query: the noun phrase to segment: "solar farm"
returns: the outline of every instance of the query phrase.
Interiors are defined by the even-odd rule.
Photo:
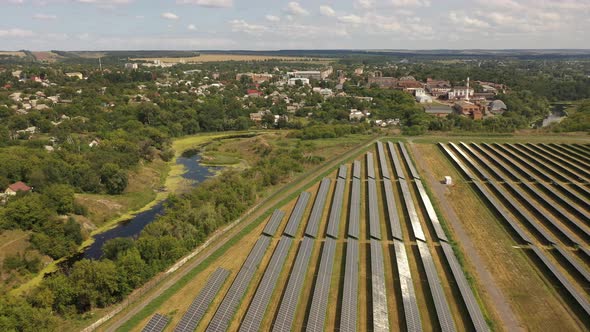
[[[301,193],[291,202],[272,211],[252,235],[252,240],[237,247],[240,259],[233,259],[231,251],[201,277],[203,281],[190,290],[192,302],[177,310],[155,314],[142,326],[145,331],[332,331],[488,331],[497,329],[493,322],[498,315],[490,294],[481,290],[473,279],[473,270],[467,271],[462,245],[447,222],[455,216],[439,213],[438,198],[430,191],[433,184],[424,173],[423,162],[417,163],[415,152],[407,143],[378,141],[364,153],[342,165]],[[456,172],[455,180],[476,198],[480,209],[492,215],[495,222],[490,228],[501,227],[504,236],[491,250],[503,249],[517,255],[543,283],[547,292],[562,308],[574,324],[581,329],[590,326],[590,249],[590,144],[467,144],[458,142],[430,144],[430,149],[441,169]],[[510,304],[518,309],[518,297],[513,297]]]

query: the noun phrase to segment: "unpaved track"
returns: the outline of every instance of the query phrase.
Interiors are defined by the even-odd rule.
[[[525,331],[512,310],[508,301],[497,285],[492,275],[481,257],[478,253],[475,245],[465,231],[458,217],[448,201],[445,193],[447,189],[445,185],[440,183],[428,169],[425,162],[420,154],[414,149],[413,143],[408,143],[416,162],[421,170],[421,174],[426,175],[429,184],[432,191],[436,196],[437,200],[446,220],[454,231],[454,235],[459,242],[465,256],[474,267],[479,283],[488,295],[491,302],[501,321],[501,329],[508,331]]]
[[[108,325],[105,331],[111,332],[115,331],[140,311],[183,277],[231,239],[247,226],[263,214],[268,209],[293,193],[300,190],[309,184],[314,179],[323,173],[338,166],[342,162],[359,154],[360,151],[370,146],[376,142],[377,138],[371,138],[345,153],[330,160],[325,164],[314,170],[301,176],[295,180],[297,185],[286,190],[281,188],[251,209],[246,213],[244,219],[240,223],[221,238],[215,241],[206,248],[195,258],[189,261],[163,281],[155,286],[154,288],[136,291],[136,292],[149,293],[137,302],[132,304],[127,308],[123,310],[124,314],[121,316],[116,315],[113,317],[114,321],[108,320],[104,324]],[[97,329],[102,330],[99,325]]]

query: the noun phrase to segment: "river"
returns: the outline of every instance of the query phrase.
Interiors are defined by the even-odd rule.
[[[83,258],[98,259],[102,256],[102,248],[105,242],[112,239],[122,237],[131,237],[136,238],[145,227],[163,213],[164,209],[164,201],[158,203],[148,210],[137,214],[131,219],[122,222],[114,228],[94,236],[94,241],[83,253]],[[177,158],[177,164],[182,164],[186,171],[182,176],[186,179],[192,181],[194,186],[203,181],[207,178],[215,174],[221,167],[214,166],[214,167],[200,165],[201,157],[196,150],[192,150],[183,154],[181,157]]]

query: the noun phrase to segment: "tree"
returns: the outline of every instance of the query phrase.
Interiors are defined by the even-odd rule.
[[[115,164],[107,163],[102,166],[100,173],[101,182],[104,186],[108,194],[120,194],[124,191],[127,186],[128,182],[128,178],[126,173],[122,170]]]
[[[64,214],[73,212],[74,208],[74,191],[72,187],[68,185],[64,184],[54,184],[47,187],[43,190],[44,195],[47,197],[58,214]]]

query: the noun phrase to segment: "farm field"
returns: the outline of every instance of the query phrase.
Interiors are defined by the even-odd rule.
[[[389,142],[371,147],[367,153],[357,157],[354,163],[346,164],[303,193],[261,224],[237,245],[248,250],[234,250],[207,267],[197,278],[158,308],[157,312],[170,318],[166,329],[173,330],[185,315],[201,310],[190,304],[207,292],[206,283],[218,268],[230,271],[230,275],[207,306],[196,325],[198,330],[220,331],[227,330],[257,331],[262,330],[291,331],[308,330],[403,330],[438,329],[448,331],[489,330],[488,322],[495,320],[486,310],[487,304],[470,285],[463,271],[405,146]],[[133,328],[140,331],[153,316],[142,321]]]
[[[192,57],[172,57],[150,58],[132,58],[131,61],[153,61],[158,60],[164,63],[195,63],[214,62],[237,61],[262,61],[271,60],[287,62],[325,63],[337,60],[333,58],[326,59],[318,58],[301,57],[279,56],[251,55],[229,54],[217,54],[205,53],[198,56]]]

